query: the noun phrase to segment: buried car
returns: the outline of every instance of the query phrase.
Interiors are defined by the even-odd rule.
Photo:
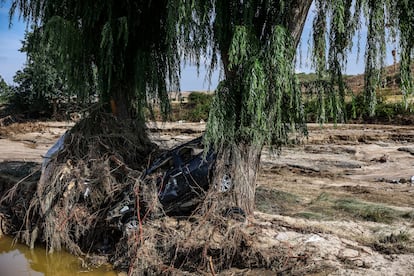
[[[145,181],[156,183],[159,192],[158,195],[159,200],[167,214],[184,214],[192,211],[194,207],[203,197],[208,188],[213,176],[213,172],[216,159],[216,155],[211,149],[204,155],[204,146],[202,143],[202,136],[174,148],[158,157],[146,171],[144,177]],[[230,191],[232,184],[230,174],[224,174],[220,183],[220,191],[225,192]]]
[[[144,218],[151,207],[148,198],[158,200],[162,208],[163,213],[151,214],[155,215],[185,216],[190,215],[204,198],[212,182],[216,165],[216,153],[211,149],[205,152],[205,147],[202,142],[202,137],[197,138],[166,151],[157,157],[144,172],[140,180],[141,184],[150,189],[141,190],[144,200],[137,199],[132,186],[114,196],[106,208],[106,221],[121,230],[132,229],[136,228],[139,218]],[[45,173],[52,159],[54,159],[62,149],[67,134],[64,134],[58,141],[46,154],[42,166],[42,173]],[[224,193],[232,190],[232,179],[229,172],[225,172],[221,177],[218,185],[217,190]],[[86,200],[95,190],[94,186],[90,184],[90,180],[85,178],[81,186],[83,198],[82,200]],[[223,215],[227,216],[240,215],[244,216],[244,212],[240,208],[234,207],[224,210]],[[148,191],[157,191],[155,193]],[[144,194],[148,192],[152,194]]]
[[[199,137],[165,152],[155,159],[145,172],[142,179],[147,185],[157,185],[158,199],[161,204],[165,214],[175,216],[184,216],[189,215],[202,200],[210,185],[213,175],[216,159],[216,155],[214,151],[210,150],[205,154],[202,142],[202,137]],[[135,201],[130,194],[125,194],[125,199],[120,202],[116,207],[109,212],[111,218],[118,218],[118,226],[126,229],[135,228],[137,223]],[[221,179],[219,190],[221,192],[228,192],[232,187],[232,180],[229,173],[225,173]],[[239,208],[233,208],[229,211],[244,215],[244,212]]]

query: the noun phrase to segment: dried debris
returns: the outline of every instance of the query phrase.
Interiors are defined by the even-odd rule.
[[[271,269],[277,272],[292,271],[307,262],[305,256],[290,258],[284,247],[266,248],[259,246],[260,241],[256,234],[259,228],[248,225],[246,221],[233,216],[223,216],[222,208],[213,208],[214,195],[210,195],[209,208],[200,208],[190,217],[174,218],[165,216],[158,200],[157,187],[143,180],[142,175],[144,170],[152,157],[157,155],[158,147],[149,140],[143,131],[146,127],[130,122],[120,122],[110,115],[102,114],[92,114],[87,118],[80,122],[66,135],[63,149],[53,158],[42,166],[36,164],[29,168],[11,168],[11,172],[16,171],[29,176],[23,179],[12,175],[7,179],[2,179],[2,197],[0,205],[1,223],[4,227],[4,232],[12,235],[32,248],[38,242],[45,242],[48,252],[66,249],[93,264],[110,261],[117,269],[127,271],[132,275],[168,273],[173,274],[193,273],[202,274],[206,272],[213,274],[232,268],[246,269],[255,268]],[[119,215],[126,197],[133,197],[136,201],[131,215],[123,217]],[[20,163],[15,166],[25,166]]]

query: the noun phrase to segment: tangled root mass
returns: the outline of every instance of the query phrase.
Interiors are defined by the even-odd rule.
[[[221,211],[195,212],[192,216],[184,218],[175,218],[164,216],[158,200],[156,184],[142,181],[142,175],[151,158],[156,156],[159,151],[158,147],[149,140],[143,123],[131,122],[120,122],[109,114],[95,113],[77,124],[66,136],[63,149],[44,167],[39,181],[20,182],[5,194],[0,204],[0,214],[9,214],[0,221],[6,221],[9,226],[5,232],[11,233],[32,248],[36,242],[45,243],[49,252],[65,249],[76,255],[85,257],[102,256],[118,269],[127,271],[131,274],[167,274],[198,273],[208,272],[213,273],[234,267],[243,268],[265,268],[277,271],[286,270],[286,252],[282,249],[269,249],[274,251],[271,255],[255,246],[255,234],[251,232],[244,222],[224,217]],[[113,219],[113,212],[126,197],[132,197],[136,201],[133,219],[137,222],[131,230],[120,227],[119,218]],[[17,208],[10,208],[14,199],[18,193],[22,199]],[[290,270],[297,265],[290,265]]]

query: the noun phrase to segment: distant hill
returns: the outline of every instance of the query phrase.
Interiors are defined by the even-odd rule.
[[[401,64],[397,63],[386,67],[384,69],[385,74],[383,79],[384,81],[382,88],[388,91],[387,95],[388,94],[400,94],[400,65]],[[364,85],[364,74],[359,74],[361,75],[347,76],[346,81],[348,85],[352,90],[352,91],[357,94],[363,91]],[[414,63],[411,68],[414,73]]]
[[[400,94],[400,64],[396,62],[396,64],[388,66],[384,68],[385,75],[384,76],[384,82],[381,90],[384,90],[381,92],[386,92],[387,95],[393,95]],[[347,84],[350,89],[356,94],[358,94],[362,92],[364,88],[364,74],[357,75],[345,75],[344,77]],[[307,82],[311,81],[316,80],[316,74],[312,73],[307,74],[303,73],[299,73],[298,76],[300,82]],[[412,66],[412,72],[414,72],[414,63]]]

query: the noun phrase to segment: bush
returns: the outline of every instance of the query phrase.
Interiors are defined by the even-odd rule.
[[[399,117],[414,115],[414,104],[409,103],[407,107],[401,102],[387,102],[384,97],[378,97],[374,117],[369,117],[365,110],[364,96],[362,93],[355,96],[351,95],[351,99],[345,102],[343,117],[344,122],[356,121],[361,122],[359,121],[370,123],[390,123],[394,122],[403,123]],[[309,97],[304,102],[304,109],[306,116],[306,122],[316,122],[323,123],[334,122],[333,111],[329,102],[329,99],[325,99],[325,115],[321,118],[321,113],[320,100],[316,97]]]
[[[0,75],[0,104],[6,103],[8,100],[8,99],[10,92],[10,86],[8,86],[8,85]]]
[[[196,122],[202,120],[206,121],[208,118],[210,108],[213,97],[213,96],[214,95],[197,92],[193,92],[189,95],[186,109],[188,110],[186,114],[184,119],[190,121]]]

